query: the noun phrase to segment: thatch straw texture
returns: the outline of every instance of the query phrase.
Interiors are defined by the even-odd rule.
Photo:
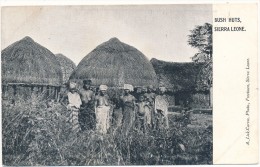
[[[62,82],[62,74],[60,66],[57,60],[55,55],[50,51],[44,47],[35,42],[29,37],[26,37],[21,40],[14,43],[3,50],[1,55],[2,61],[1,63],[2,67],[2,84],[6,84],[11,83],[16,84],[28,84],[43,85],[60,86]]]
[[[196,91],[197,85],[197,78],[199,73],[201,69],[205,63],[195,63],[191,62],[183,63],[176,63],[161,61],[154,58],[150,60],[156,72],[158,79],[160,83],[161,84],[174,91]]]
[[[122,87],[126,83],[131,84],[134,86],[143,86],[152,85],[157,86],[157,81],[156,74],[151,64],[147,58],[139,51],[135,48],[124,43],[120,41],[116,38],[113,38],[106,42],[105,42],[98,46],[83,59],[79,64],[72,74],[70,78],[71,79],[81,80],[86,79],[91,79],[93,84],[96,85],[105,84],[111,87]]]
[[[76,67],[75,63],[71,60],[62,54],[58,53],[60,54],[55,54],[57,59],[59,62],[61,67],[62,73],[62,78],[63,84],[67,83],[71,74]]]

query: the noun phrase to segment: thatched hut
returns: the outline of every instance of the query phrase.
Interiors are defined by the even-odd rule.
[[[60,64],[62,72],[62,83],[65,84],[68,82],[69,78],[73,71],[76,67],[75,63],[71,60],[62,54],[58,53],[59,54],[55,54],[57,59]]]
[[[111,87],[118,88],[122,87],[124,83],[132,84],[134,86],[145,86],[152,85],[157,86],[157,81],[156,74],[151,63],[149,61],[147,57],[135,48],[120,41],[116,38],[113,38],[108,41],[103,43],[98,46],[85,57],[83,59],[76,68],[70,77],[71,80],[76,80],[81,81],[85,79],[91,79],[93,84],[93,85],[97,86],[101,84],[105,84]]]
[[[3,50],[1,54],[2,82],[2,91],[4,96],[8,97],[13,96],[17,97],[19,96],[23,96],[23,98],[30,97],[30,95],[33,91],[38,93],[45,92],[47,96],[57,96],[60,87],[62,83],[62,72],[58,61],[53,53],[44,47],[39,44],[35,42],[30,37],[26,37],[12,44]]]
[[[174,98],[172,98],[171,103],[173,105],[184,105],[194,108],[209,108],[211,102],[209,90],[205,89],[205,90],[198,89],[198,75],[200,72],[205,63],[195,63],[191,62],[183,63],[177,63],[167,62],[159,60],[152,58],[151,62],[156,72],[159,82],[167,87],[168,90],[170,91]]]

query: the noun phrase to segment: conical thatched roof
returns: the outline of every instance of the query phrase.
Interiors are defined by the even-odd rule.
[[[3,50],[1,56],[2,60],[1,65],[2,63],[2,83],[5,84],[9,83],[22,84],[29,84],[46,85],[57,86],[61,85],[62,81],[62,74],[60,66],[54,54],[44,47],[35,42],[30,37],[26,37],[21,40],[14,43]]]
[[[91,79],[94,85],[106,84],[111,87],[121,87],[125,83],[131,84],[134,86],[143,86],[152,85],[157,86],[157,81],[156,74],[154,70],[152,65],[147,58],[147,57],[135,48],[124,43],[120,41],[116,38],[113,38],[108,41],[103,43],[97,47],[85,57],[83,59],[79,64],[72,74],[70,79],[77,79],[81,80],[86,79]]]
[[[62,54],[58,53],[60,54],[55,54],[57,59],[59,62],[61,67],[62,73],[62,78],[63,84],[67,83],[71,74],[76,67],[75,63],[71,60]]]

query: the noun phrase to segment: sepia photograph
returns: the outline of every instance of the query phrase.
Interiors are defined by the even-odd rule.
[[[1,58],[2,112],[2,164],[6,166],[65,166],[138,165],[213,165],[213,34],[213,13],[212,4],[172,4],[170,5],[105,5],[59,6],[6,6],[1,8]]]

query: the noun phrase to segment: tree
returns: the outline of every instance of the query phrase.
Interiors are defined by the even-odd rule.
[[[188,36],[188,44],[195,48],[199,48],[199,52],[192,57],[192,60],[196,62],[199,61],[204,61],[202,62],[209,61],[212,59],[212,25],[208,23],[203,24],[205,25],[196,26],[193,30],[189,31],[192,33],[189,35]]]
[[[203,62],[204,64],[200,70],[196,78],[197,78],[196,81],[197,85],[196,90],[201,91],[209,91],[210,98],[210,102],[209,106],[213,107],[212,106],[212,89],[213,77],[212,73],[213,68],[212,57],[212,25],[208,23],[205,23],[205,24],[201,26],[196,26],[193,30],[189,31],[192,33],[188,36],[188,44],[195,48],[198,48],[199,52],[195,54],[192,58],[192,59],[195,63],[199,62]]]

